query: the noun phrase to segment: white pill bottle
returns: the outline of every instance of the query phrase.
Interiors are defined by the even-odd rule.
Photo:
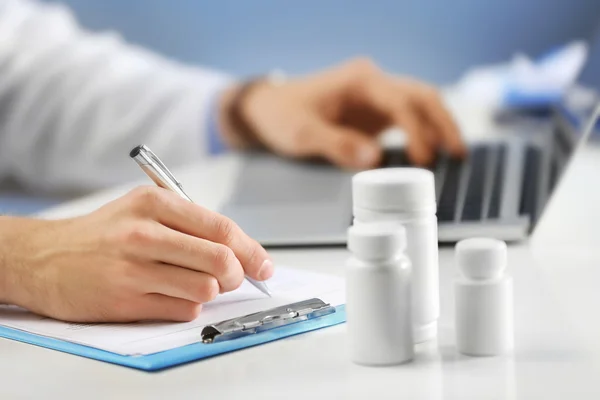
[[[346,303],[348,343],[351,359],[356,363],[366,365],[391,365],[404,363],[414,359],[414,345],[411,315],[411,270],[410,261],[404,253],[406,242],[406,233],[401,225],[393,224],[374,224],[354,225],[348,229],[348,248],[353,255],[347,260],[346,277]]]
[[[513,284],[512,277],[506,274],[507,258],[507,247],[505,242],[489,238],[470,238],[458,242],[456,246],[456,259],[460,273],[454,284],[455,296],[455,318],[456,340],[457,349],[464,354],[474,356],[493,356],[508,353],[514,348],[514,327]]]
[[[437,323],[439,316],[439,289],[438,244],[435,189],[434,176],[432,172],[422,168],[384,168],[364,171],[354,175],[352,185],[354,225],[388,221],[400,223],[406,228],[407,242],[406,253],[412,264],[412,285],[411,285],[413,333],[415,344],[435,339],[437,335]]]

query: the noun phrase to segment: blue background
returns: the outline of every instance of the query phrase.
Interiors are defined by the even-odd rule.
[[[438,83],[447,83],[458,78],[470,65],[503,61],[519,50],[535,56],[567,40],[589,37],[600,14],[600,0],[454,0],[377,0],[373,1],[313,0],[296,1],[270,0],[185,0],[176,1],[142,0],[64,0],[76,13],[83,25],[92,29],[113,29],[120,32],[130,41],[147,46],[168,55],[188,62],[206,64],[240,75],[259,73],[278,67],[292,73],[304,73],[333,64],[357,55],[371,56],[384,67],[393,72],[409,74]]]

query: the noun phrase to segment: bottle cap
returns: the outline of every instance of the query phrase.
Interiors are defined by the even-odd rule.
[[[393,222],[376,222],[350,226],[348,230],[348,249],[359,257],[367,259],[384,259],[393,257],[406,248],[406,230],[401,224]]]
[[[352,188],[353,206],[366,209],[380,211],[391,211],[400,212],[425,210],[436,207],[434,175],[431,171],[425,169],[409,167],[405,168],[386,168],[369,170],[357,173],[353,178]]]
[[[506,268],[507,260],[507,247],[505,242],[499,240],[488,238],[470,238],[458,242],[455,248],[456,257],[459,269],[466,278],[473,280],[486,280],[495,279],[501,276]]]

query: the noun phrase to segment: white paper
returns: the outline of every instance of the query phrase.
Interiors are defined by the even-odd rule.
[[[344,281],[338,277],[293,269],[277,267],[274,276],[267,282],[273,296],[269,298],[246,281],[235,291],[220,295],[213,301],[204,305],[199,317],[195,321],[184,323],[150,322],[123,324],[88,324],[68,323],[39,316],[17,307],[0,306],[0,325],[84,345],[125,355],[146,355],[198,342],[203,327],[224,320],[315,297],[335,306],[345,303]]]

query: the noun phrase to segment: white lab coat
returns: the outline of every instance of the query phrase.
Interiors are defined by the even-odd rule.
[[[95,189],[141,177],[140,171],[128,157],[129,149],[144,142],[170,166],[194,161],[206,155],[208,143],[206,121],[210,101],[230,80],[226,75],[202,68],[183,65],[126,43],[115,33],[91,33],[78,26],[72,14],[64,6],[25,0],[0,0],[0,178],[12,177],[27,186],[43,190]]]

